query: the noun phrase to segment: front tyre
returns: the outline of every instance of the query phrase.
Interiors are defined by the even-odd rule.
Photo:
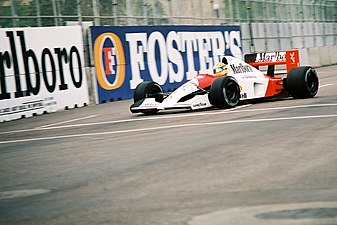
[[[315,96],[317,94],[319,85],[319,81],[316,70],[313,68],[309,66],[305,66],[301,67],[293,68],[288,74],[287,79],[287,83],[286,85],[290,95],[294,98],[311,98]]]
[[[216,79],[211,86],[210,92],[209,95],[210,102],[215,106],[219,108],[230,108],[234,107],[239,103],[240,97],[240,88],[237,82],[233,77],[229,76],[227,76]]]
[[[152,98],[150,97],[156,98],[156,101],[162,101],[162,95],[163,91],[161,87],[158,83],[151,81],[146,81],[141,83],[136,87],[133,98],[135,103],[139,101],[143,100],[146,98]],[[143,114],[151,115],[155,114],[160,110],[154,109],[150,109],[141,111]]]
[[[139,83],[134,92],[134,97],[133,95],[134,102],[136,102],[149,97],[155,97],[159,94],[163,93],[163,91],[161,87],[158,83],[151,81],[146,81],[141,83]]]

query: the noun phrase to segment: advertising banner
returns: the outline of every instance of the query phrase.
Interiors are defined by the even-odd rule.
[[[242,50],[240,26],[98,26],[91,28],[93,55],[97,85],[98,103],[132,98],[134,90],[141,81],[154,81],[161,85],[164,91],[170,91],[180,86],[182,82],[189,80],[198,74],[209,73],[214,64],[220,61],[223,55],[230,55],[242,59]]]
[[[7,29],[7,28],[0,29],[0,121],[6,121],[24,117],[29,117],[36,114],[41,114],[45,112],[52,112],[66,108],[81,107],[89,102],[88,89],[85,73],[83,51],[82,31],[80,26],[74,26],[70,27],[16,28]]]

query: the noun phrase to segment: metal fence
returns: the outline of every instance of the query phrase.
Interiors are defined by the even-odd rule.
[[[74,21],[81,23],[90,21],[95,25],[173,25],[192,24],[197,25],[214,24],[229,24],[245,22],[322,22],[337,23],[337,0],[220,0],[0,0],[0,27],[21,27],[54,26],[67,25],[67,22]]]
[[[241,25],[242,33],[242,48],[245,53],[260,51],[272,51],[293,48],[307,48],[323,46],[337,45],[337,0],[206,0],[0,0],[0,27],[26,27],[61,26],[79,24],[85,27],[92,25],[197,25]],[[89,42],[85,31],[83,40],[87,50]],[[89,61],[89,54],[86,54],[86,61]]]

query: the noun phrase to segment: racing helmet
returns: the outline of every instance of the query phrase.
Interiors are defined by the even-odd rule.
[[[228,72],[227,71],[227,66],[226,64],[222,62],[218,62],[213,68],[213,73],[215,77],[226,76]]]

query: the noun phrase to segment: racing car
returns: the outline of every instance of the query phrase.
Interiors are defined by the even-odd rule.
[[[310,66],[299,66],[298,50],[290,50],[283,52],[250,54],[245,56],[245,61],[239,59],[231,56],[225,56],[220,63],[222,70],[218,77],[219,68],[215,68],[213,74],[199,74],[194,78],[188,81],[171,93],[164,93],[161,87],[158,83],[151,81],[145,81],[141,83],[136,87],[133,98],[134,102],[130,107],[130,112],[135,113],[154,114],[161,110],[178,109],[188,109],[192,110],[209,108],[213,107],[220,108],[231,108],[237,106],[241,101],[257,99],[282,98],[288,97],[299,98],[312,98],[318,93],[319,81],[316,70]],[[286,76],[275,76],[275,65],[286,65]],[[259,67],[267,67],[267,71],[261,71]]]

